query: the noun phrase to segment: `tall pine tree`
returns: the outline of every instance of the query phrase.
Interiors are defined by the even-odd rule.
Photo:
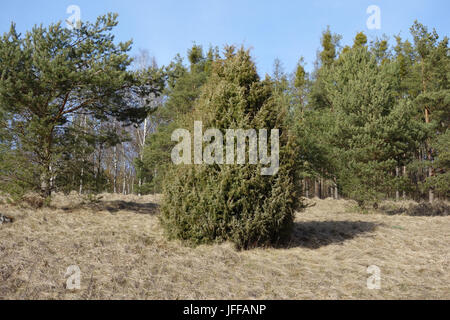
[[[146,117],[150,108],[146,106],[136,107],[125,100],[132,90],[142,96],[150,86],[145,86],[151,78],[138,78],[126,69],[132,61],[126,53],[130,50],[131,42],[115,44],[111,31],[117,24],[117,15],[109,14],[98,18],[95,23],[83,23],[80,28],[70,29],[62,27],[60,23],[46,27],[36,26],[23,37],[17,33],[14,25],[0,40],[0,109],[8,118],[8,128],[11,133],[11,147],[7,153],[8,163],[1,164],[6,166],[13,161],[19,164],[15,170],[0,169],[2,173],[7,175],[5,181],[27,181],[30,189],[38,190],[45,198],[50,195],[54,187],[53,181],[58,172],[58,160],[69,145],[65,143],[66,135],[65,127],[73,120],[76,114],[88,114],[103,121],[111,116],[127,123],[140,121]]]

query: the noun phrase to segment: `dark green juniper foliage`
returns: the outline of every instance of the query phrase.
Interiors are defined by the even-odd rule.
[[[96,23],[81,24],[81,28],[70,30],[63,27],[59,24],[53,24],[48,27],[36,26],[23,37],[17,33],[13,24],[9,32],[0,39],[0,113],[6,120],[9,136],[1,136],[2,149],[0,171],[2,178],[0,182],[9,192],[32,190],[39,191],[44,197],[48,197],[54,188],[54,177],[59,173],[58,162],[66,148],[71,148],[70,144],[64,143],[67,137],[65,128],[74,118],[75,114],[87,114],[100,120],[106,120],[113,116],[126,124],[140,121],[149,113],[149,108],[145,106],[137,108],[126,100],[134,94],[145,96],[150,87],[145,85],[150,79],[144,77],[138,78],[132,73],[126,70],[132,61],[126,53],[130,50],[131,42],[115,44],[111,31],[117,24],[117,14],[108,14],[97,19]]]
[[[201,46],[195,45],[188,52],[189,68],[184,66],[181,57],[177,56],[175,60],[166,69],[167,87],[164,93],[167,97],[166,103],[154,114],[161,123],[158,127],[157,131],[148,138],[144,150],[143,161],[137,161],[137,168],[141,171],[143,176],[147,182],[143,185],[140,191],[143,195],[153,192],[161,192],[165,174],[171,162],[170,154],[172,149],[175,145],[171,140],[171,135],[174,130],[180,126],[179,121],[187,114],[191,113],[194,107],[195,102],[199,98],[202,86],[204,85],[211,72],[211,65],[217,54],[211,47],[208,52],[206,57]]]
[[[286,111],[277,105],[273,96],[273,83],[268,79],[261,81],[248,51],[241,49],[236,52],[233,47],[227,47],[224,59],[213,62],[212,75],[203,89],[200,99],[195,105],[195,113],[185,119],[185,129],[192,128],[194,120],[203,121],[204,129],[210,128],[227,129],[270,129],[280,129],[280,170],[275,176],[261,176],[261,165],[189,165],[173,166],[166,178],[162,211],[161,222],[170,237],[185,240],[192,244],[231,241],[240,249],[272,245],[288,239],[292,230],[295,210],[299,204],[299,200],[295,166],[296,147],[285,125],[285,117]]]

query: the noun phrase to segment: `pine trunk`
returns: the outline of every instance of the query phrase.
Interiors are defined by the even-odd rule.
[[[114,152],[113,150],[114,155],[113,164],[114,168],[113,179],[113,192],[116,193],[117,193],[117,172],[118,168],[117,151],[117,147],[114,147]]]
[[[396,191],[396,201],[398,202],[400,199],[400,194],[398,188]],[[396,167],[396,177],[398,178],[400,174],[399,175],[400,170],[399,167]]]
[[[307,179],[305,179],[305,188],[306,186],[305,194],[306,198],[309,198],[309,183]]]
[[[316,178],[315,183],[315,197],[320,198],[320,186],[318,181]]]
[[[47,198],[51,196],[51,176],[49,168],[47,167],[45,171],[45,172],[42,173],[40,177],[41,191],[41,195],[42,197]]]
[[[406,170],[406,166],[403,166],[403,177],[406,178],[407,174]],[[406,191],[403,191],[403,200],[406,200]]]

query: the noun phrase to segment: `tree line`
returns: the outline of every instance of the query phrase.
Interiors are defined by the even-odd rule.
[[[375,205],[385,198],[425,200],[447,199],[450,191],[450,135],[448,131],[450,112],[449,76],[450,72],[448,40],[416,21],[411,28],[411,41],[397,36],[369,41],[364,33],[357,33],[352,46],[341,46],[342,37],[327,29],[323,32],[314,70],[307,74],[302,57],[293,73],[285,73],[281,61],[275,60],[273,73],[260,79],[249,51],[232,46],[203,48],[195,44],[187,51],[187,62],[178,54],[169,65],[160,67],[144,50],[135,58],[130,57],[131,42],[115,43],[112,31],[117,24],[117,15],[109,14],[71,31],[55,23],[47,27],[38,26],[21,36],[13,25],[0,41],[0,191],[19,197],[32,190],[47,198],[54,192],[147,194],[165,192],[168,197],[166,221],[179,218],[173,210],[190,210],[175,191],[186,185],[199,186],[204,180],[214,184],[228,180],[227,188],[245,188],[232,183],[235,176],[252,181],[244,187],[270,194],[261,204],[261,219],[284,202],[296,202],[291,196],[346,197],[356,200],[362,207]],[[244,127],[268,124],[282,128],[282,169],[279,179],[268,182],[245,169],[231,172],[224,170],[201,172],[176,172],[171,161],[172,133],[175,129],[188,126],[194,116],[220,128],[240,124]],[[182,197],[204,203],[204,208],[221,208],[232,216],[236,210],[247,212],[253,203],[243,201],[231,210],[224,202],[208,198],[206,185],[204,197],[193,196],[187,189]],[[243,238],[239,228],[233,235],[242,247],[250,246],[262,232],[249,225],[253,236]],[[179,238],[184,228],[169,228]],[[234,198],[230,192],[222,192],[224,199]],[[219,229],[211,227],[214,239]],[[223,237],[230,227],[223,225]],[[265,235],[270,241],[277,233]],[[281,230],[287,224],[280,222]]]

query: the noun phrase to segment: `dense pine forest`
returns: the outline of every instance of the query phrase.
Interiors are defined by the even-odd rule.
[[[160,66],[145,50],[133,58],[129,54],[132,43],[115,43],[113,33],[118,21],[116,15],[110,14],[71,30],[56,24],[36,27],[22,35],[17,33],[13,24],[10,31],[2,36],[0,43],[0,191],[18,200],[31,191],[47,198],[56,192],[90,194],[106,192],[141,195],[162,193],[166,185],[176,183],[167,177],[173,169],[170,153],[175,144],[170,137],[176,128],[184,127],[205,108],[205,95],[222,95],[222,99],[211,100],[204,112],[213,112],[216,119],[229,117],[229,109],[244,103],[249,108],[270,100],[272,111],[279,118],[268,121],[284,130],[283,147],[288,155],[292,194],[310,198],[342,197],[356,200],[362,207],[375,206],[383,199],[409,199],[430,201],[448,198],[450,190],[450,134],[448,130],[450,115],[450,62],[448,38],[417,22],[412,23],[410,40],[395,36],[369,41],[363,32],[356,34],[352,46],[341,46],[342,37],[328,28],[324,30],[313,73],[306,73],[303,59],[299,57],[297,69],[290,72],[284,71],[282,61],[275,60],[273,74],[261,77],[257,72],[250,50],[238,45],[206,48],[196,45],[187,50],[187,60],[178,54],[168,66]],[[225,90],[221,86],[241,86],[245,94]],[[220,77],[228,79],[229,85],[218,81]],[[248,115],[249,109],[238,117]]]

